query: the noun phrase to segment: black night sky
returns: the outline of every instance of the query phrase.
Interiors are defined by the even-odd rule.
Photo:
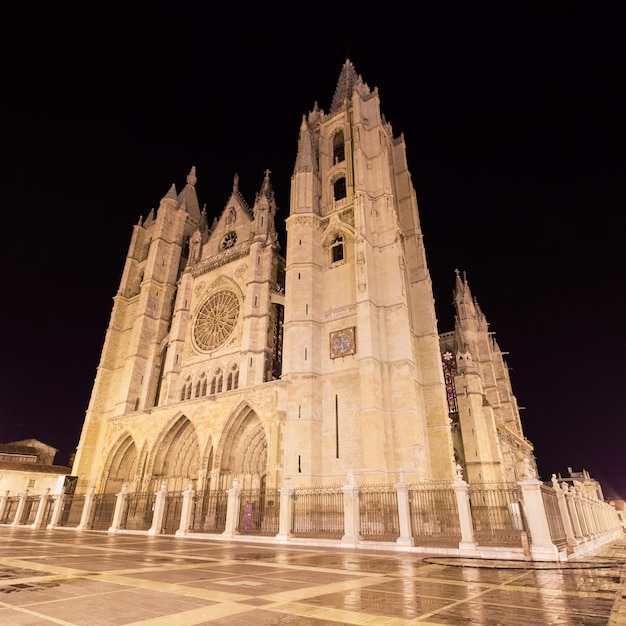
[[[404,134],[418,201],[441,332],[452,330],[454,269],[462,270],[507,359],[527,438],[534,442],[541,478],[585,469],[601,482],[606,497],[626,497],[626,436],[625,151],[624,39],[616,16],[589,7],[577,14],[569,2],[522,3],[424,3],[369,3],[217,5],[205,2],[179,2],[164,10],[153,3],[22,3],[5,12],[2,109],[4,163],[1,180],[3,209],[0,317],[3,333],[1,366],[0,442],[34,437],[60,449],[56,463],[65,463],[77,444],[133,225],[155,207],[174,181],[180,191],[192,165],[197,166],[197,193],[210,218],[222,212],[238,173],[241,191],[251,205],[268,167],[279,206],[279,220],[288,215],[290,182],[301,119],[315,104],[328,111],[342,65],[347,55],[370,87],[379,87],[383,112],[397,135]]]

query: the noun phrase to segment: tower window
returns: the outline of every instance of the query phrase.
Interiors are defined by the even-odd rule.
[[[335,181],[333,185],[334,191],[334,197],[335,201],[337,201],[346,198],[347,194],[346,181],[345,177],[341,177]]]
[[[334,238],[331,243],[331,262],[335,263],[344,259],[344,240],[342,234],[337,234]]]
[[[336,164],[345,160],[345,147],[343,131],[338,131],[333,137],[333,163]]]

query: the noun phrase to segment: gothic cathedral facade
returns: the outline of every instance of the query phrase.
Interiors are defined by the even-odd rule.
[[[223,212],[210,223],[196,196],[196,170],[192,168],[180,193],[173,184],[157,209],[135,225],[73,466],[80,492],[94,486],[98,493],[118,493],[123,485],[135,492],[185,489],[191,481],[198,492],[230,488],[236,477],[243,489],[277,488],[289,477],[293,487],[343,484],[349,474],[361,484],[395,483],[401,475],[407,481],[454,480],[461,472],[470,483],[520,480],[529,461],[535,467],[532,444],[525,439],[504,358],[464,278],[457,274],[455,289],[456,322],[454,332],[439,334],[415,191],[408,171],[404,138],[395,136],[381,112],[378,91],[369,89],[348,59],[343,66],[328,114],[316,106],[302,119],[291,185],[286,251],[283,256],[276,227],[277,207],[268,170],[251,207],[241,194],[237,176]]]

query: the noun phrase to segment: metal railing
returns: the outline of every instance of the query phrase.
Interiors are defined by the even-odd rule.
[[[260,535],[270,536],[278,534],[279,528],[280,494],[278,490],[273,490],[266,492],[259,490],[246,490],[240,492],[240,503],[238,515],[237,531],[241,534]]]
[[[292,535],[297,537],[340,539],[344,533],[344,517],[343,494],[341,487],[326,487],[322,488],[295,489],[292,495]]]
[[[416,545],[431,545],[446,546],[457,545],[461,538],[460,523],[457,502],[454,491],[449,483],[414,483],[409,485],[409,503],[412,532]]]
[[[525,523],[522,501],[521,488],[516,483],[472,484],[469,494],[475,541],[480,545],[501,546],[523,546],[522,533],[529,534]]]
[[[359,517],[360,523],[359,534],[362,539],[377,541],[396,541],[400,535],[397,492],[394,485],[367,485],[359,488]]]

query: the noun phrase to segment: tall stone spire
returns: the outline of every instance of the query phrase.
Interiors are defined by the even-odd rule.
[[[351,99],[353,91],[358,79],[354,66],[350,60],[346,59],[341,71],[336,88],[330,111],[331,114],[335,113],[342,108],[346,100]]]
[[[178,199],[181,209],[186,210],[190,216],[199,222],[201,216],[200,213],[200,209],[195,188],[195,185],[197,181],[196,172],[196,167],[193,165],[186,179],[187,183],[179,195]]]

